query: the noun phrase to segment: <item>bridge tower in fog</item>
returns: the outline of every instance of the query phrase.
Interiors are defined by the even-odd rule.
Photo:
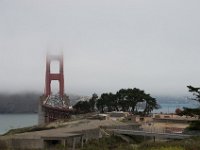
[[[45,83],[45,87],[44,94],[45,95],[41,96],[39,106],[39,124],[42,124],[52,122],[58,120],[66,119],[70,118],[70,115],[72,110],[69,109],[69,101],[68,97],[64,92],[64,70],[63,55],[51,55],[47,54],[46,59],[46,68]],[[59,92],[56,94],[52,94],[51,83],[55,80],[59,82]],[[54,61],[58,61],[59,63],[59,72],[57,73],[52,73],[51,70],[51,63]]]
[[[64,95],[64,78],[63,61],[63,55],[51,55],[47,54],[46,61],[46,73],[45,90],[45,96],[47,97],[51,95],[52,94],[51,87],[51,81],[55,80],[59,81],[59,95],[62,99]],[[59,73],[51,73],[51,62],[53,61],[58,61],[59,63]]]

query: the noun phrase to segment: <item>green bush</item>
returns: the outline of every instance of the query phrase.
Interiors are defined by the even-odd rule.
[[[188,130],[199,130],[200,132],[200,120],[196,121],[192,121],[187,129]]]

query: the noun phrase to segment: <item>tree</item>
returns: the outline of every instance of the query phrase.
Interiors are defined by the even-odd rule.
[[[182,113],[182,110],[179,108],[178,107],[175,111],[176,114],[178,115]]]
[[[145,109],[144,109],[143,113],[144,115],[148,115],[149,113],[155,109],[159,109],[160,107],[157,103],[155,98],[151,97],[149,94],[145,94],[145,96],[144,100],[146,103]]]
[[[142,113],[142,114],[147,115],[154,109],[158,109],[159,107],[155,98],[151,97],[150,94],[146,94],[144,91],[137,88],[132,88],[134,89],[121,89],[114,94],[110,93],[103,93],[99,99],[97,101],[97,107],[100,112],[111,111],[120,111],[118,110],[127,111],[132,111],[132,113],[137,114],[138,112],[137,107],[136,107],[138,103],[143,102],[146,104],[143,112]]]
[[[200,108],[188,108],[184,107],[182,113],[181,111],[180,115],[186,115],[194,117],[192,116],[198,116],[199,119],[200,117]],[[189,99],[196,101],[200,103],[200,89],[199,87],[187,86],[187,87],[189,91],[190,92],[192,93],[194,97]]]
[[[117,91],[117,96],[119,99],[119,103],[123,111],[127,111],[130,110],[133,112],[131,113],[137,114],[138,112],[137,107],[138,103],[145,103],[145,107],[143,112],[141,112],[145,115],[147,115],[154,109],[158,109],[159,107],[155,98],[151,97],[150,94],[146,94],[144,91],[137,88],[133,88],[135,89],[121,89],[118,93]]]
[[[184,110],[180,112],[179,115],[185,115],[193,117],[194,116],[196,117],[197,115],[198,119],[200,119],[200,107],[192,108],[188,108],[184,107],[183,109]],[[197,102],[200,103],[200,89],[199,87],[187,86],[187,87],[189,91],[190,92],[192,93],[194,97],[192,98],[189,99]],[[199,132],[200,128],[200,120],[196,120],[191,122],[190,123],[190,124],[188,128],[186,129],[191,130],[198,130]]]
[[[98,96],[96,93],[94,93],[89,101],[90,109],[91,112],[94,112],[95,110],[95,106]]]
[[[130,103],[128,99],[127,98],[128,93],[126,89],[120,89],[116,94],[117,102],[119,109],[120,107],[122,111],[129,111]]]
[[[186,115],[194,117],[192,116],[198,116],[199,119],[200,117],[200,108],[190,108],[184,107],[182,113],[181,111],[180,115]],[[187,85],[187,87],[189,91],[190,92],[192,93],[194,97],[189,99],[192,100],[193,100],[200,103],[200,88],[191,86],[190,84],[188,87]]]
[[[106,103],[105,99],[102,98],[102,96],[97,100],[97,104],[96,105],[98,110],[102,113],[104,113],[105,109]]]
[[[198,87],[187,86],[189,90],[189,92],[190,92],[196,97],[192,98],[190,99],[192,100],[196,100],[194,101],[200,102],[200,88],[199,87],[197,88]]]
[[[78,113],[85,113],[94,112],[95,111],[95,107],[98,96],[95,92],[90,99],[88,100],[90,101],[85,100],[87,101],[80,101],[76,103],[73,107]]]
[[[74,110],[75,108],[77,112],[80,113],[86,113],[91,112],[90,105],[88,101],[80,101],[78,102],[73,106]]]
[[[146,94],[144,91],[137,88],[132,88],[134,89],[128,88],[130,89],[121,89],[114,94],[112,93],[104,93],[98,98],[97,94],[94,93],[90,99],[88,100],[90,101],[79,101],[76,105],[75,103],[74,107],[78,112],[82,113],[86,113],[95,111],[95,105],[100,112],[103,113],[106,111],[110,112],[111,111],[120,111],[118,110],[126,111],[130,111],[134,114],[138,114],[139,113],[144,115],[148,115],[154,109],[158,109],[159,107],[155,98],[151,97],[150,94]],[[140,102],[145,103],[145,106],[143,112],[138,112],[137,107],[138,103],[142,103]]]
[[[135,113],[137,112],[136,107],[136,105],[140,102],[144,102],[145,100],[145,95],[144,91],[136,88],[132,89],[128,89],[127,91],[128,93],[127,98],[129,102],[131,107],[131,110],[134,114]]]

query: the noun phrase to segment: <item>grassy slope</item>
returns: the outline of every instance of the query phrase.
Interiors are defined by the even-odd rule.
[[[127,143],[120,138],[121,137],[112,136],[110,137],[103,138],[99,140],[94,140],[90,141],[86,144],[82,150],[200,150],[200,137],[176,141],[158,142],[146,142],[140,143],[134,142],[134,139],[131,143]]]

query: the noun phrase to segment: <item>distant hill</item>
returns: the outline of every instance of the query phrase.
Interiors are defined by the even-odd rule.
[[[0,111],[1,115],[3,113],[37,113],[38,109],[38,105],[39,99],[41,95],[42,94],[30,93],[26,93],[22,94],[0,94]],[[75,95],[69,95],[71,105],[74,105],[82,97]]]

